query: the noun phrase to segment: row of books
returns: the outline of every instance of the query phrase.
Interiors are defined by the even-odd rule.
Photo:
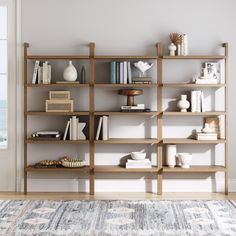
[[[132,169],[133,168],[151,168],[152,166],[151,161],[148,159],[140,160],[136,160],[128,159],[126,163],[126,168]]]
[[[64,133],[63,140],[86,140],[86,136],[83,133],[79,124],[82,124],[80,123],[79,122],[79,118],[75,117],[77,116],[72,116],[68,121],[66,125],[65,131]],[[83,123],[83,128],[85,127],[85,123]]]
[[[192,90],[191,93],[191,112],[205,112],[205,110],[204,95],[203,91],[199,90]]]
[[[97,140],[101,139],[104,140],[108,140],[109,138],[109,117],[107,116],[101,116],[99,119],[98,127],[97,130],[95,139]]]
[[[32,79],[32,84],[50,84],[51,82],[51,74],[52,70],[51,65],[47,62],[49,61],[41,62],[38,60],[36,60],[35,63]]]
[[[139,104],[132,106],[122,105],[120,109],[122,112],[150,112],[150,109],[149,108],[145,108],[145,104]]]
[[[126,61],[122,62],[119,62],[113,61],[111,62],[110,63],[110,83],[113,84],[131,84],[132,82],[132,78],[131,63]]]

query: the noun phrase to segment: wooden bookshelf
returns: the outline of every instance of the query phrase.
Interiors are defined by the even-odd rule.
[[[178,173],[208,173],[213,174],[217,172],[225,172],[225,193],[228,194],[228,143],[227,139],[228,133],[228,54],[228,43],[221,44],[225,51],[224,55],[200,55],[178,56],[167,56],[163,55],[163,46],[160,42],[156,44],[157,51],[156,55],[95,55],[95,43],[89,43],[89,55],[28,55],[29,44],[24,42],[24,194],[28,191],[27,187],[28,173],[33,172],[43,173],[47,172],[62,173],[80,173],[87,174],[89,181],[89,190],[90,194],[95,194],[95,183],[96,173],[101,173],[105,174],[114,173],[120,174],[129,173],[150,173],[156,175],[158,194],[162,194],[163,176],[167,173],[172,173],[178,176]],[[34,140],[28,137],[28,116],[45,116],[89,116],[89,135],[88,140]],[[163,64],[163,60],[225,60],[225,82],[222,84],[206,84],[180,83],[175,82],[167,83],[163,82],[163,73],[164,69]],[[223,88],[225,91],[225,111],[188,112],[184,113],[175,111],[163,111],[163,89],[192,89],[196,88],[215,89]],[[123,60],[132,61],[143,60],[148,60],[155,61],[157,66],[156,75],[156,82],[151,84],[118,84],[96,83],[95,78],[95,62],[104,61]],[[200,141],[189,138],[163,138],[163,125],[164,119],[168,116],[180,116],[184,118],[186,116],[198,117],[205,116],[216,116],[220,115],[225,115],[225,139]],[[47,145],[56,144],[81,145],[86,143],[89,147],[89,165],[82,168],[36,168],[28,164],[28,146],[35,144]],[[32,84],[28,75],[29,60],[86,60],[89,65],[89,80],[87,84],[71,83]],[[89,111],[59,112],[32,111],[28,110],[28,94],[30,89],[41,88],[46,88],[50,89],[55,87],[61,89],[65,88],[88,89],[89,93]],[[156,105],[158,106],[152,112],[131,112],[109,111],[97,111],[95,108],[95,95],[96,89],[114,89],[125,88],[135,88],[154,89],[157,95]],[[192,166],[188,169],[178,168],[170,168],[163,165],[163,149],[166,144],[187,144],[210,145],[225,144],[225,149],[224,166],[217,166],[213,165],[207,166]],[[157,126],[156,133],[156,138],[111,138],[107,140],[95,140],[95,117],[104,115],[111,116],[128,116],[155,117]],[[123,167],[106,165],[99,166],[95,165],[95,146],[100,144],[107,145],[155,145],[155,151],[157,155],[155,166],[149,169],[142,169],[138,168],[132,169],[127,169]]]

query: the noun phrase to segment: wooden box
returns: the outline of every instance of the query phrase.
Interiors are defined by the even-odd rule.
[[[73,112],[73,100],[46,100],[46,112]]]
[[[70,91],[49,91],[49,99],[52,100],[69,100],[70,98]]]

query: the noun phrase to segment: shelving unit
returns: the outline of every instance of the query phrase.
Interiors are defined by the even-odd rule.
[[[89,56],[73,55],[28,55],[29,43],[24,43],[24,87],[25,91],[24,96],[24,193],[27,194],[27,184],[28,172],[64,172],[83,173],[88,175],[90,186],[90,194],[95,194],[95,173],[152,173],[156,175],[157,183],[157,190],[158,194],[162,194],[163,175],[170,173],[202,173],[208,173],[225,172],[225,193],[228,194],[228,149],[227,136],[228,114],[227,97],[228,47],[227,43],[223,44],[225,51],[225,55],[215,55],[167,56],[163,56],[163,47],[161,43],[157,43],[157,56],[141,55],[111,55],[99,56],[95,55],[95,43],[89,43]],[[74,141],[68,140],[32,140],[27,136],[28,128],[28,116],[72,116],[74,115],[79,116],[89,116],[89,135],[88,140],[78,140]],[[201,84],[179,83],[163,83],[163,60],[221,60],[225,60],[225,84]],[[156,73],[157,79],[157,83],[147,84],[110,84],[96,83],[95,78],[95,62],[101,60],[155,60],[157,64],[157,69]],[[207,88],[212,89],[225,88],[225,111],[189,112],[184,113],[172,111],[163,111],[163,88],[169,88],[173,89],[178,88]],[[104,89],[121,88],[152,88],[156,89],[157,97],[157,107],[156,111],[146,112],[138,112],[132,113],[116,111],[95,111],[95,90],[100,88]],[[213,141],[200,141],[188,138],[163,138],[163,120],[168,116],[217,116],[219,115],[225,116],[225,139]],[[28,78],[28,60],[86,60],[89,64],[89,80],[88,84],[69,83],[58,84],[54,83],[50,84],[30,84]],[[28,111],[28,90],[31,89],[44,88],[89,88],[89,111],[61,112]],[[89,145],[89,166],[81,168],[38,168],[28,165],[28,145],[35,145],[42,144],[48,145],[53,144],[81,145],[85,144]],[[225,144],[225,166],[192,166],[188,169],[178,168],[170,168],[163,165],[163,148],[167,144],[210,144],[214,145],[221,144]],[[126,145],[133,144],[156,145],[156,152],[157,158],[156,165],[149,169],[127,169],[123,167],[107,165],[95,166],[95,146],[100,144],[113,145]],[[156,138],[142,138],[138,139],[132,138],[115,138],[107,140],[95,140],[94,135],[96,130],[95,123],[95,117],[103,115],[112,116],[128,116],[155,117],[157,123]]]

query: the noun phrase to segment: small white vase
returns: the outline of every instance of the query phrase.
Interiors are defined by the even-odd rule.
[[[176,163],[176,156],[177,150],[176,145],[172,144],[171,145],[167,145],[166,148],[166,162],[167,166],[172,167],[172,168],[175,167]]]
[[[187,95],[181,95],[181,99],[178,101],[177,106],[179,109],[180,107],[180,111],[183,112],[187,112],[187,110],[190,106],[189,100],[188,102],[187,99]]]
[[[190,164],[192,159],[192,154],[190,153],[179,153],[176,155],[181,163],[181,167],[184,168],[190,168]]]
[[[73,66],[72,61],[69,61],[69,64],[65,69],[63,73],[63,77],[65,81],[67,81],[71,82],[76,81],[77,77],[77,71],[75,67]]]
[[[175,44],[173,43],[172,43],[168,46],[169,52],[170,57],[171,56],[175,56],[175,52],[177,48]]]

